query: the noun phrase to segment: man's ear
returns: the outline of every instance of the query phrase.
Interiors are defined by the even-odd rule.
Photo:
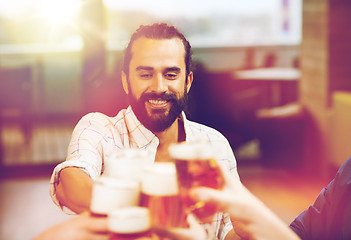
[[[128,89],[129,91],[128,85],[127,76],[123,70],[121,73],[121,75],[123,88],[126,94],[128,95],[129,93]]]
[[[187,77],[187,82],[186,83],[187,87],[186,85],[187,91],[187,93],[189,93],[191,86],[193,82],[193,72],[190,72]]]

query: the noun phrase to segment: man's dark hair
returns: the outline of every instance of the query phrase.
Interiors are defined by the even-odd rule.
[[[177,30],[174,26],[170,26],[164,23],[157,23],[155,24],[146,26],[142,25],[135,31],[131,37],[130,41],[125,51],[123,66],[123,70],[128,77],[129,73],[129,66],[132,56],[131,47],[132,49],[133,42],[142,37],[153,39],[166,39],[179,38],[183,43],[185,51],[186,77],[190,72],[192,57],[191,48],[190,44],[184,36],[184,35]]]

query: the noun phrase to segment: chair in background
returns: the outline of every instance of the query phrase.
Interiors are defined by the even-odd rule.
[[[255,130],[253,126],[255,118],[255,111],[262,106],[264,102],[262,99],[263,95],[255,85],[248,83],[242,83],[238,81],[233,81],[232,70],[227,70],[214,72],[207,69],[200,63],[196,61],[194,71],[194,75],[196,79],[193,83],[189,94],[188,109],[190,113],[186,116],[191,120],[201,123],[214,128],[222,133],[228,140],[234,151],[238,148],[255,138]]]
[[[303,163],[304,135],[306,124],[306,113],[302,106],[297,102],[293,102],[282,106],[271,108],[261,109],[256,112],[256,115],[258,126],[257,130],[260,143],[260,150],[262,157],[262,161],[263,165],[287,168],[291,170],[293,169],[297,170],[301,169]]]
[[[32,116],[31,112],[32,102],[32,70],[30,66],[25,66],[21,67],[5,68],[0,68],[0,134],[4,124],[19,124],[22,130],[26,144],[28,144],[31,138],[32,132]],[[1,141],[0,145],[2,145]]]

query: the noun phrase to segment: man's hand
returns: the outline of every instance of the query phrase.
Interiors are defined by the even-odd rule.
[[[203,187],[201,188],[194,189],[190,192],[190,196],[196,201],[202,201],[214,203],[220,207],[222,211],[227,212],[231,218],[235,232],[243,239],[270,239],[275,240],[286,239],[295,240],[300,239],[295,233],[268,208],[236,179],[233,179],[222,167],[222,172],[225,179],[225,185],[222,191]]]
[[[188,224],[189,224],[189,228],[164,228],[160,226],[154,226],[153,228],[153,232],[157,234],[157,235],[161,237],[165,237],[174,240],[203,240],[207,239],[207,234],[204,229],[196,220],[194,216],[190,214],[187,218]]]
[[[107,240],[109,239],[107,218],[94,218],[89,216],[89,213],[84,213],[79,216],[68,220],[60,224],[54,226],[48,229],[33,240],[95,240]]]

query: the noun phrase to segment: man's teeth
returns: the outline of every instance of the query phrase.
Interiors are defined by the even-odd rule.
[[[150,99],[149,102],[152,104],[164,104],[167,102],[164,100],[154,100]]]

